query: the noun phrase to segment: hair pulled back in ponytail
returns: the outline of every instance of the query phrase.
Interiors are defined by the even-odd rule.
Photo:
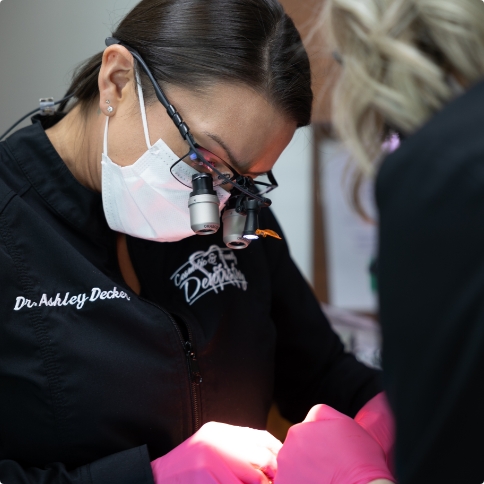
[[[281,5],[275,0],[141,0],[120,23],[112,36],[128,44],[140,53],[160,85],[171,84],[191,89],[202,89],[216,82],[229,82],[243,84],[251,87],[264,96],[277,108],[301,127],[310,123],[312,100],[311,80],[309,61],[299,35],[292,21],[285,13]],[[102,59],[102,52],[88,59],[75,73],[68,94],[74,94],[75,101],[83,106],[91,105],[99,96],[98,75]],[[146,76],[140,71],[143,90],[149,103],[155,94]]]

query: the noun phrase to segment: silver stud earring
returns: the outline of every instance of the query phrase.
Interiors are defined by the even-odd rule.
[[[111,106],[110,105],[107,109],[107,110],[110,114],[113,110],[113,107]]]
[[[106,104],[110,104],[110,100],[106,100],[105,102]]]

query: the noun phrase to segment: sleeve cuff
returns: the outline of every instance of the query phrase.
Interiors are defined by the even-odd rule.
[[[82,479],[82,484],[154,484],[154,480],[151,468],[147,445],[138,447],[107,456],[83,467],[81,471]]]

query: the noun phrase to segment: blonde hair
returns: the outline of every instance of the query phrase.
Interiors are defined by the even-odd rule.
[[[328,36],[331,47],[340,55],[343,65],[335,86],[332,117],[337,133],[347,145],[365,173],[373,172],[374,161],[382,154],[382,143],[389,126],[410,135],[454,96],[448,76],[453,76],[466,86],[484,77],[484,3],[479,0],[328,0],[323,14],[323,28]]]

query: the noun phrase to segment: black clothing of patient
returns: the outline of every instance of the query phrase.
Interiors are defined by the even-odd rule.
[[[460,483],[465,484],[481,484],[484,480],[484,158],[484,83],[480,83],[448,105],[384,161],[377,180],[377,201],[380,213],[379,292],[384,345],[383,360],[386,390],[396,416],[397,430],[396,463],[398,484]]]

